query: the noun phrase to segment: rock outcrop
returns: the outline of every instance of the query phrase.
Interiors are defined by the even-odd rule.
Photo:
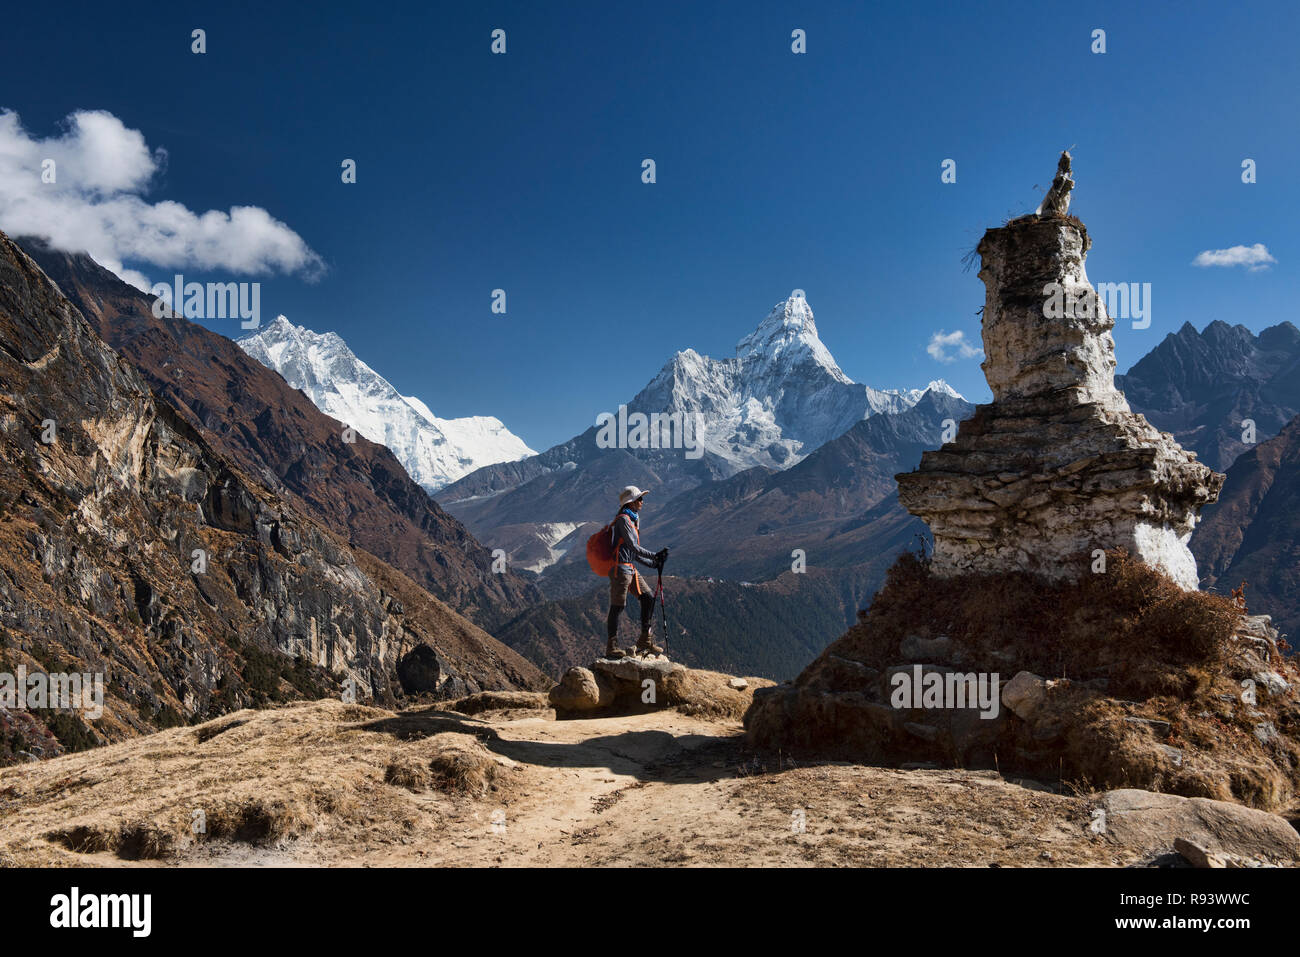
[[[1177,852],[1195,867],[1207,868],[1277,866],[1293,867],[1300,863],[1300,835],[1283,817],[1260,810],[1205,798],[1191,798],[1127,788],[1106,792],[1091,824],[1095,832],[1119,846],[1142,848],[1155,857]]]
[[[226,461],[347,544],[371,553],[489,632],[542,599],[535,587],[513,571],[493,573],[491,553],[408,476],[391,451],[358,435],[350,442],[342,440],[342,424],[318,409],[308,397],[245,352],[229,338],[182,317],[154,317],[152,297],[125,283],[84,254],[59,253],[38,240],[24,238],[19,243],[108,345],[136,368],[156,397],[166,403]],[[240,327],[231,320],[231,334]]]
[[[1184,589],[1131,556],[1114,551],[1105,575],[1086,575],[1076,581],[1017,572],[939,577],[912,555],[903,556],[860,623],[830,645],[794,682],[757,691],[744,721],[751,741],[757,747],[802,757],[833,757],[908,767],[923,761],[935,766],[985,767],[1092,788],[1132,787],[1216,800],[1235,800],[1267,811],[1288,807],[1295,798],[1300,771],[1300,675],[1266,616],[1247,616],[1227,597]]]
[[[713,719],[740,720],[749,708],[756,692],[772,686],[771,680],[754,676],[739,677],[724,673],[686,667],[663,656],[625,658],[617,660],[599,658],[588,667],[574,667],[567,670],[560,682],[549,692],[548,703],[555,709],[557,718],[592,718],[639,714],[672,708],[683,715]]]
[[[688,671],[685,667],[662,656],[650,657],[629,657],[618,659],[598,658],[588,667],[570,667],[551,691],[549,701],[559,717],[580,717],[651,710],[668,706],[670,702],[670,687]]]
[[[1189,590],[1199,587],[1195,561],[1187,546],[1201,507],[1215,500],[1224,479],[1131,409],[1114,383],[1113,321],[1087,277],[1084,262],[1090,243],[1084,224],[1066,213],[1071,185],[1069,157],[1066,153],[1043,210],[987,231],[977,248],[987,295],[983,313],[984,372],[995,399],[961,424],[954,442],[924,454],[917,470],[897,476],[901,504],[928,523],[934,535],[934,570],[941,575],[1018,568],[1073,578],[1088,572],[1092,553],[1122,547]]]
[[[359,700],[393,701],[397,660],[416,646],[426,645],[436,695],[453,698],[478,690],[540,687],[544,680],[537,670],[378,559],[355,549],[224,457],[171,404],[155,395],[137,369],[103,342],[49,278],[9,239],[0,233],[0,671],[102,674],[106,709],[88,725],[69,712],[29,711],[33,721],[4,719],[0,759],[34,741],[45,757],[55,752],[38,725],[54,732],[62,747],[81,747],[268,701],[335,695],[349,678]]]

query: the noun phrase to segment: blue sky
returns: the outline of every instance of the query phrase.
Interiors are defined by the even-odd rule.
[[[1153,323],[1144,332],[1116,326],[1121,372],[1177,327],[1220,319],[1258,329],[1297,317],[1300,189],[1290,164],[1300,152],[1296,4],[1132,4],[958,4],[748,3],[539,3],[244,5],[92,6],[77,13],[27,4],[10,9],[0,45],[0,108],[16,112],[31,139],[59,137],[76,110],[106,110],[167,158],[137,191],[147,204],[173,200],[194,212],[260,206],[319,258],[324,273],[275,255],[272,275],[241,276],[230,266],[183,268],[188,280],[262,279],[262,314],[341,334],[367,363],[441,415],[496,414],[537,450],[568,438],[635,393],[679,348],[722,356],[794,287],[806,290],[824,341],[851,378],[880,387],[915,387],[940,376],[977,401],[988,396],[976,359],[941,364],[925,351],[934,332],[961,330],[977,344],[983,285],[960,264],[986,227],[1036,207],[1062,148],[1074,145],[1076,211],[1093,234],[1090,279],[1152,283]],[[1198,252],[1263,243],[1276,262],[1264,270],[1193,267]],[[128,255],[121,264],[159,280],[177,271]],[[492,29],[507,30],[507,54],[490,54]],[[208,53],[190,53],[192,28],[206,29]],[[506,289],[508,314],[490,313],[492,289]],[[342,159],[357,160],[357,184],[340,182]],[[1241,183],[1241,161],[1257,160],[1258,183]],[[942,160],[957,160],[957,183],[940,183]],[[806,30],[807,54],[791,53],[792,29]],[[641,183],[641,161],[656,160],[657,183]],[[1093,29],[1106,30],[1106,54],[1091,53]],[[212,328],[237,336],[233,322],[211,321]]]

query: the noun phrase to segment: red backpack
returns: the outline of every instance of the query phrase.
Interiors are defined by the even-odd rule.
[[[594,574],[603,577],[608,577],[616,563],[616,554],[613,546],[612,537],[613,521],[588,538],[587,546],[587,559],[590,567]]]

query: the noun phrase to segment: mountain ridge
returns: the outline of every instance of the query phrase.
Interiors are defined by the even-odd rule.
[[[431,493],[484,465],[513,461],[537,454],[493,416],[471,416],[452,419],[440,419],[417,397],[403,395],[355,353],[336,332],[317,333],[280,316],[254,333],[235,340],[236,344],[265,366],[279,373],[291,386],[304,392],[319,409],[393,452],[412,479]]]
[[[792,296],[774,306],[755,329],[740,339],[734,357],[715,360],[688,349],[676,353],[626,405],[628,412],[696,415],[702,426],[693,437],[698,456],[687,455],[684,448],[602,448],[598,425],[529,459],[485,467],[440,490],[437,500],[485,541],[506,551],[512,563],[546,571],[550,552],[575,556],[587,523],[607,521],[612,496],[627,483],[650,489],[659,506],[686,492],[758,468],[774,471],[790,470],[863,419],[908,410],[929,394],[964,402],[943,380],[934,380],[925,389],[880,390],[853,382],[844,374],[818,336],[812,309],[802,296]],[[577,528],[566,541],[549,541],[538,526],[567,523]]]
[[[1245,419],[1255,422],[1255,441],[1262,441],[1278,433],[1300,410],[1300,331],[1290,322],[1275,324],[1255,335],[1246,327],[1215,320],[1199,332],[1188,322],[1165,338],[1115,381],[1133,408],[1159,429],[1170,432],[1211,467],[1224,472],[1251,444],[1243,439]]]
[[[151,297],[127,284],[86,255],[59,252],[38,239],[17,240],[107,343],[136,365],[154,392],[175,408],[222,453],[265,486],[285,496],[346,541],[368,551],[404,573],[487,631],[539,598],[532,585],[511,572],[492,573],[490,552],[413,481],[388,449],[361,436],[345,443],[338,422],[319,410],[308,397],[243,351],[230,339],[187,319],[154,317]]]
[[[111,349],[31,257],[0,232],[0,582],[0,669],[103,675],[104,713],[85,723],[74,714],[21,707],[0,714],[0,762],[37,746],[44,756],[257,704],[331,694],[350,678],[359,697],[394,702],[398,661],[420,646],[431,678],[421,690],[454,696],[469,688],[534,688],[543,680],[531,664],[427,594],[413,592],[392,568],[341,541],[288,498],[267,488],[226,458],[179,410],[155,394],[135,365]]]
[[[1218,503],[1206,509],[1190,544],[1197,561],[1203,588],[1226,592],[1246,581],[1246,599],[1252,611],[1271,615],[1279,629],[1293,637],[1300,634],[1300,416],[1295,417],[1278,434],[1241,454],[1229,469]]]

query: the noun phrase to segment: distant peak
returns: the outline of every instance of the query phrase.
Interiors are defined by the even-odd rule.
[[[740,340],[736,346],[738,355],[763,350],[770,342],[800,338],[818,339],[818,335],[811,308],[804,297],[793,295],[786,300],[777,303],[754,331]]]
[[[947,395],[965,401],[965,398],[948,384],[944,379],[930,381],[924,391]]]
[[[264,341],[300,338],[302,334],[308,331],[302,327],[296,326],[282,314],[277,316],[274,320],[242,337],[237,341],[246,342],[253,340]]]
[[[1300,343],[1300,331],[1288,320],[1281,323],[1263,329],[1258,338],[1263,347],[1269,349],[1295,349]]]
[[[257,340],[264,342],[273,342],[293,341],[306,346],[328,346],[350,351],[343,339],[335,332],[318,333],[302,325],[295,324],[282,314],[273,321],[245,337],[241,341]]]
[[[810,358],[825,369],[835,378],[846,383],[851,381],[840,369],[832,356],[820,340],[811,307],[804,296],[793,293],[789,298],[776,304],[755,330],[737,343],[736,354],[739,359],[760,360],[764,362],[789,361],[801,358]]]
[[[737,355],[741,356],[755,352],[768,351],[771,346],[800,339],[809,340],[818,340],[818,335],[811,308],[803,297],[792,296],[788,299],[777,303],[760,323],[755,330],[741,339],[736,346]]]

